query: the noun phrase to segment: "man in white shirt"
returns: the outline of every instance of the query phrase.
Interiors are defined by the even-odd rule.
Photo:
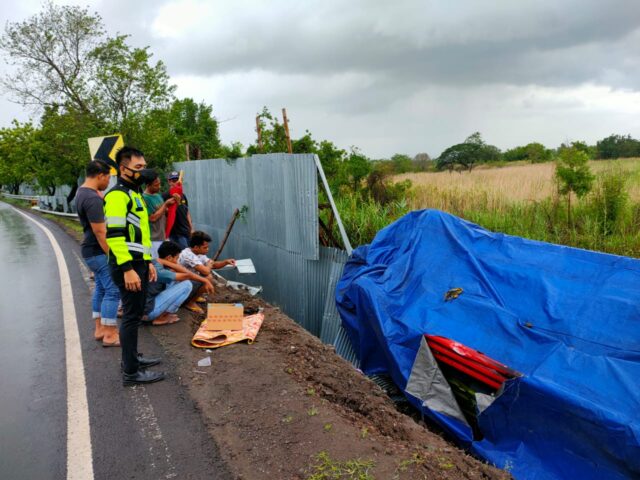
[[[214,261],[206,255],[209,249],[209,245],[211,238],[207,233],[200,231],[196,231],[190,236],[189,247],[182,250],[178,259],[178,263],[189,270],[202,276],[209,277],[212,281],[212,270],[223,268],[228,265],[235,266],[235,259],[229,259],[218,261]],[[202,298],[195,298],[184,307],[197,313],[202,313],[202,309],[194,303],[198,301],[206,301]]]

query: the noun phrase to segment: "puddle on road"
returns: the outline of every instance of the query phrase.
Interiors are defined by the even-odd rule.
[[[35,247],[36,243],[35,237],[31,229],[27,224],[27,220],[8,206],[0,203],[0,255],[4,262],[22,262],[27,261],[30,256],[28,252]],[[1,275],[0,280],[1,282],[6,275]]]

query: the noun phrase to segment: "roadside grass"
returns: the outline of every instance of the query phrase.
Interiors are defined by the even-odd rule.
[[[311,472],[306,480],[374,480],[373,475],[369,472],[375,467],[375,463],[371,460],[354,459],[343,461],[337,461],[331,458],[325,450],[316,455],[316,463],[311,468]]]

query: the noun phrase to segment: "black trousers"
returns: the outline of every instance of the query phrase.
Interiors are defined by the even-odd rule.
[[[149,267],[147,261],[132,261],[133,268],[140,277],[142,287],[140,291],[130,291],[125,288],[124,273],[121,268],[114,264],[110,264],[112,278],[120,292],[123,309],[123,314],[120,325],[119,333],[122,352],[122,360],[125,373],[131,374],[138,371],[138,352],[137,348],[138,340],[138,331],[144,311],[148,284]]]

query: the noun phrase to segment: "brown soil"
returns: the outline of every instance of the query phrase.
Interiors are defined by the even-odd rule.
[[[398,411],[382,390],[336,354],[331,346],[324,345],[277,309],[256,298],[222,287],[209,299],[215,302],[243,302],[246,307],[264,307],[265,321],[253,345],[242,343],[215,349],[210,353],[190,346],[190,340],[201,319],[189,312],[180,312],[183,321],[172,325],[154,328],[153,332],[174,360],[177,373],[202,412],[204,419],[224,458],[238,479],[303,479],[317,472],[317,454],[325,451],[336,463],[348,460],[373,461],[369,477],[321,477],[317,478],[440,479],[511,478],[507,473],[480,462]],[[197,367],[197,360],[211,356],[212,367]]]

